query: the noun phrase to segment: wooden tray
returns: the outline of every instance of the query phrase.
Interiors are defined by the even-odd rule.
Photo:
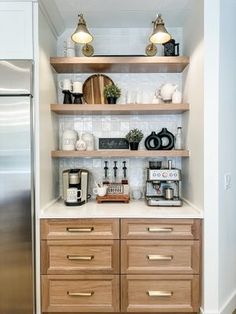
[[[101,74],[94,74],[87,78],[83,85],[83,96],[86,103],[91,104],[107,104],[107,101],[103,94],[104,88],[106,85],[113,84],[113,82],[108,76]]]
[[[130,196],[126,194],[116,194],[112,195],[98,196],[96,198],[97,203],[110,202],[118,202],[129,203],[130,199]]]

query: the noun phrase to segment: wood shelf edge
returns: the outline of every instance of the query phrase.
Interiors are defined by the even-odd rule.
[[[131,73],[162,73],[172,73],[176,72],[178,73],[182,72],[189,63],[189,57],[185,56],[170,57],[160,56],[151,57],[143,56],[127,56],[123,57],[117,56],[104,56],[98,57],[50,57],[50,63],[58,73],[74,73],[80,69],[84,72],[90,73],[98,71],[99,72],[107,72],[120,73],[124,72]]]
[[[131,158],[129,157],[138,158],[146,158],[167,157],[189,157],[189,151],[187,150],[170,150],[156,151],[140,150],[136,151],[124,150],[108,150],[86,151],[62,151],[58,150],[60,151],[52,151],[50,155],[54,158],[99,158],[116,157]]]
[[[69,115],[78,114],[126,114],[155,114],[153,113],[160,114],[179,114],[188,111],[190,107],[188,103],[174,104],[117,104],[113,105],[103,104],[83,104],[79,105],[75,104],[51,104],[50,108],[52,112],[59,114]]]

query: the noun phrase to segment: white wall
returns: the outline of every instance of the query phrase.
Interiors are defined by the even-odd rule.
[[[233,39],[234,30],[236,29],[236,21],[235,16],[236,8],[236,4],[235,0],[220,0],[220,45],[219,94],[219,304],[222,313],[231,314],[236,307],[236,198],[235,200],[236,192],[236,142],[235,138],[236,134],[236,106],[235,102],[236,96],[236,58],[235,54],[236,48],[236,43]],[[225,190],[224,185],[224,174],[231,174],[232,178],[231,189]]]
[[[218,193],[218,130],[219,90],[219,14],[220,10],[219,5],[219,0],[206,0],[204,7],[204,42],[205,46],[204,59],[204,144],[204,249],[204,255],[203,274],[204,278],[203,293],[203,306],[205,314],[218,313],[219,305],[218,286],[219,288],[218,271],[218,226],[219,222],[218,215],[219,210]]]
[[[205,224],[204,249],[204,313],[214,313],[231,314],[236,307],[236,230],[235,226],[236,216],[235,185],[236,169],[235,165],[236,155],[236,147],[234,137],[236,130],[235,118],[236,114],[235,103],[236,91],[235,93],[236,70],[235,52],[236,45],[232,39],[232,34],[236,24],[234,16],[236,5],[235,1],[231,0],[209,0],[205,2],[205,43],[206,47],[205,54],[205,126],[205,197],[204,201],[205,211],[204,226]],[[231,189],[225,191],[224,182],[224,174],[231,174],[232,178]]]
[[[56,50],[57,40],[52,31],[51,31],[46,19],[40,9],[39,14],[39,95],[40,141],[40,207],[42,208],[58,196],[58,168],[57,161],[52,159],[49,152],[57,147],[58,135],[57,118],[52,115],[50,111],[50,104],[56,102],[57,98],[56,84],[55,75],[51,68],[49,61],[51,56],[56,55]]]
[[[189,159],[183,159],[182,163],[183,167],[183,196],[186,199],[197,207],[203,210],[203,189],[204,161],[203,141],[204,139],[204,128],[203,119],[204,115],[203,110],[204,99],[203,76],[204,58],[203,60],[204,49],[203,40],[204,32],[203,9],[203,0],[193,1],[190,13],[183,29],[184,55],[190,56],[190,64],[183,74],[184,101],[190,103],[190,112],[183,115],[183,130],[186,137],[186,146],[190,151],[191,155]]]

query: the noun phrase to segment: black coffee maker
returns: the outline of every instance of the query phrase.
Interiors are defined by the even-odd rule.
[[[63,198],[66,206],[79,206],[85,204],[88,200],[89,197],[88,192],[89,173],[87,170],[83,169],[68,169],[63,171]]]

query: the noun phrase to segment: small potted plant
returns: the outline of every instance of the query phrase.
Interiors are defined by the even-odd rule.
[[[131,130],[126,134],[126,138],[129,143],[131,151],[132,150],[138,150],[138,148],[139,144],[143,137],[143,135],[142,131],[136,128]]]
[[[121,94],[121,90],[120,89],[117,85],[113,84],[109,84],[104,87],[104,96],[107,98],[108,104],[116,104],[117,99],[119,98]]]

